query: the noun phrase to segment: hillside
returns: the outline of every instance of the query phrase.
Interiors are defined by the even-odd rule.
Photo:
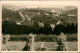
[[[18,12],[20,11],[14,11],[4,8],[2,8],[2,19],[5,20],[7,19],[14,22],[18,20],[21,20],[21,18]]]
[[[57,5],[56,7],[54,6],[51,8],[41,8],[39,9],[49,11],[54,10],[56,12],[64,13],[77,8],[76,6],[65,6]]]
[[[16,10],[16,11],[4,8],[2,10],[2,19],[4,20],[2,24],[2,30],[3,28],[2,33],[7,34],[28,34],[32,32],[32,33],[37,34],[41,34],[39,33],[46,34],[60,34],[61,32],[68,33],[72,33],[70,34],[74,33],[77,33],[77,16],[68,16],[69,13],[72,13],[77,15],[76,11],[78,10],[71,10],[67,12],[63,13],[65,14],[53,13],[49,12],[45,10],[33,9],[26,9]],[[61,23],[58,25],[55,24],[60,20]],[[52,24],[54,28],[54,25],[56,25],[53,31],[51,25]],[[22,18],[19,13],[20,12],[22,12],[23,16],[22,14]],[[22,24],[19,23],[17,24],[18,21],[22,22],[20,23]],[[57,16],[52,16],[54,15],[59,15]],[[7,20],[9,21],[6,21]],[[6,31],[8,32],[5,32]]]
[[[49,23],[50,24],[50,23],[54,23],[57,22],[58,20],[61,20],[64,24],[71,24],[72,23],[76,24],[77,23],[77,9],[72,9],[72,10],[68,11],[63,14],[61,14],[61,16],[57,16],[57,17],[56,16],[53,16],[54,13],[52,14],[51,12],[45,10],[38,10],[38,9],[26,9],[26,10],[24,10],[22,9],[22,12],[24,14],[24,16],[27,14],[33,20],[41,21],[46,23]],[[2,19],[6,20],[5,19],[9,19],[10,21],[13,21],[16,22],[16,21],[19,21],[22,20],[21,16],[19,15],[19,12],[20,10],[14,11],[4,8],[2,9]],[[68,16],[68,14],[74,14],[75,16],[72,17],[67,17]],[[45,13],[48,13],[49,14],[49,16],[45,15]],[[41,13],[40,15],[39,13]],[[39,14],[39,15],[38,14]],[[64,22],[65,22],[65,23]]]
[[[78,11],[77,7],[76,9],[72,9],[72,10],[66,12],[65,14],[73,14],[77,16],[78,12]]]
[[[74,24],[79,23],[77,21],[78,17],[77,19],[78,15],[78,9],[73,9],[69,11],[64,14],[68,16],[68,18],[66,18],[67,20],[74,23]],[[71,15],[72,15],[72,16],[71,17]]]

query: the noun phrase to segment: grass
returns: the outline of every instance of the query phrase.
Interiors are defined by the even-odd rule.
[[[25,46],[26,46],[26,42],[24,41],[10,41],[7,43],[9,51],[22,51]],[[35,48],[34,46],[35,50],[35,51],[39,51],[39,47],[40,48],[42,43],[44,43],[43,47],[45,48],[45,47],[49,49],[46,51],[56,51],[57,47],[56,45],[58,44],[55,42],[35,42]],[[77,51],[78,49],[78,43],[76,42],[67,42],[69,51]],[[1,45],[4,46],[4,44]],[[3,49],[2,51],[4,51]]]
[[[15,41],[17,42],[13,41],[9,41],[8,43],[7,41],[8,50],[11,51],[20,51],[25,47],[26,43],[27,42]],[[1,45],[4,46],[4,45],[5,44]],[[5,50],[3,49],[2,49],[3,51]]]

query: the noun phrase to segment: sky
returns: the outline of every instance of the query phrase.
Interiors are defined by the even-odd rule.
[[[3,1],[0,3],[9,5],[13,5],[17,6],[22,7],[35,8],[39,6],[40,7],[46,7],[50,8],[53,7],[57,7],[57,5],[59,9],[60,8],[66,6],[77,6],[79,4],[78,1]]]

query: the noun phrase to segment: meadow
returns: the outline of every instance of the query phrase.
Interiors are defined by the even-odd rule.
[[[9,41],[7,44],[9,52],[10,51],[23,51],[23,49],[24,49],[27,43],[24,41]],[[57,47],[58,47],[56,42],[35,42],[35,48],[34,46],[35,51],[42,51],[38,48],[40,48],[43,43],[44,43],[43,47],[48,49],[46,50],[48,51],[56,51]],[[76,42],[67,42],[69,51],[77,51],[78,49],[78,43]],[[5,51],[3,48],[2,51]],[[26,50],[27,49],[24,50],[25,52]],[[45,50],[41,50],[44,51],[45,51]],[[3,44],[2,46],[4,46]]]

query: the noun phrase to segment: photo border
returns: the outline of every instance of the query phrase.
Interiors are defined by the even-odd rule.
[[[15,52],[15,53],[26,53],[27,52],[27,53],[33,53],[34,52],[34,53],[77,53],[80,52],[80,34],[79,31],[80,31],[80,24],[79,23],[80,23],[80,21],[79,21],[80,19],[79,18],[80,18],[80,1],[79,0],[76,0],[76,1],[78,1],[77,5],[78,4],[78,51],[1,51],[1,53],[14,53]],[[5,0],[2,0],[0,1],[0,38],[1,40],[0,40],[0,46],[2,45],[2,3],[1,2],[4,2]],[[61,1],[65,1],[68,2],[69,0],[61,0]],[[55,0],[47,0],[47,1],[55,1]],[[36,0],[30,0],[30,1],[36,1]],[[20,1],[25,1],[25,0],[20,0]],[[75,1],[75,0],[70,0],[70,1]],[[60,1],[60,0],[56,0],[56,1]],[[6,1],[9,1],[9,0],[6,0]],[[13,0],[10,0],[10,1],[13,1]],[[45,0],[42,0],[46,2]],[[1,47],[0,47],[0,50],[1,50]],[[38,0],[39,2],[40,0]],[[29,0],[26,1],[29,1]],[[18,0],[19,1],[19,0]],[[75,4],[75,3],[74,3]]]

